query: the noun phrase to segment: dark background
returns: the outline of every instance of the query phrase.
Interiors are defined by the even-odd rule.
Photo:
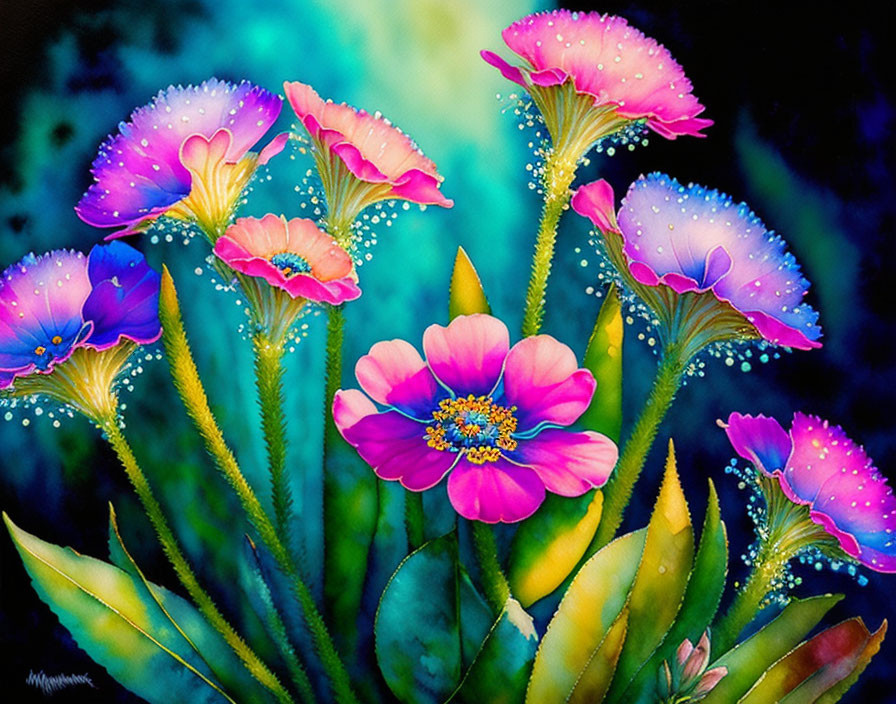
[[[808,300],[820,310],[824,347],[819,351],[789,354],[745,374],[710,360],[706,379],[693,379],[682,391],[656,446],[673,434],[695,522],[701,521],[708,477],[719,487],[732,548],[732,579],[746,574],[740,559],[752,536],[741,493],[722,471],[732,453],[713,421],[734,411],[772,414],[786,425],[793,410],[812,411],[839,424],[866,449],[886,475],[896,479],[896,311],[892,295],[896,221],[894,113],[896,94],[891,84],[894,12],[881,6],[818,2],[685,2],[674,3],[618,2],[567,5],[617,14],[670,48],[687,73],[714,124],[705,140],[651,138],[649,148],[594,161],[579,182],[600,173],[621,193],[639,173],[657,170],[719,189],[748,202],[765,223],[783,235],[813,285]],[[0,67],[5,109],[0,113],[0,264],[4,267],[29,251],[64,246],[90,247],[97,235],[73,217],[70,208],[90,181],[87,169],[99,139],[153,92],[170,82],[202,80],[207,74],[191,65],[210,45],[195,45],[179,28],[217,22],[237,3],[5,1],[0,8]],[[352,361],[374,341],[399,336],[416,342],[424,325],[441,319],[450,257],[459,242],[471,251],[499,316],[518,320],[537,203],[529,194],[477,200],[477,185],[494,175],[482,154],[462,144],[442,158],[432,137],[423,146],[447,175],[446,188],[459,204],[455,212],[409,216],[404,232],[422,242],[414,257],[431,260],[421,291],[405,286],[414,303],[397,312],[398,297],[382,297],[345,355]],[[141,546],[141,563],[156,581],[176,585],[108,449],[83,421],[67,421],[58,431],[43,420],[21,429],[18,418],[0,425],[0,506],[29,532],[99,557],[104,555],[106,501],[113,500],[120,515],[134,518],[126,534]],[[100,689],[71,688],[52,697],[59,701],[125,702],[134,700],[81,651],[31,589],[10,541],[0,538],[2,614],[0,618],[3,687],[15,701],[38,701],[42,696],[22,684],[29,670],[58,674],[88,674]],[[185,507],[192,492],[203,496],[205,514],[183,518],[213,534],[226,525],[232,505],[204,475],[184,474],[196,441],[165,426],[186,423],[166,385],[164,362],[145,373],[131,399],[134,437],[144,428],[149,438],[134,442],[159,475],[162,496],[171,507]],[[587,227],[569,215],[564,221],[549,297],[546,329],[581,353],[600,301],[583,295],[588,273],[577,266]],[[848,595],[826,620],[827,624],[860,614],[872,630],[896,613],[896,577],[869,573],[864,588],[845,575],[796,569],[805,579],[797,594],[843,591]],[[891,637],[844,702],[893,702],[895,646]],[[635,339],[636,323],[626,345],[626,414],[631,419],[648,389],[653,359]],[[311,59],[336,75],[328,84],[339,98],[351,99],[358,90],[337,63],[364,55],[363,47],[325,48],[324,31],[309,49]],[[627,527],[642,526],[652,505],[662,462],[657,450],[628,514]],[[390,285],[405,253],[383,241],[369,272],[370,281]],[[500,136],[511,150],[510,171],[522,187],[521,137],[511,128]],[[519,209],[522,214],[497,235],[487,209]],[[134,46],[147,55],[142,85],[120,50]],[[240,42],[264,42],[264,37],[241,37],[239,21],[219,41],[233,43],[234,64],[239,65]],[[224,574],[230,563],[225,554],[199,567],[208,574]],[[204,365],[211,375],[227,370],[226,363],[210,353]],[[529,11],[524,2],[498,14],[508,21]],[[489,48],[498,49],[501,24],[494,25]],[[183,72],[170,76],[168,59],[178,58]],[[47,154],[61,154],[58,169],[46,167]],[[152,57],[160,57],[156,83],[150,82]],[[274,90],[279,81],[245,74]],[[232,395],[251,394],[251,383],[233,388]],[[412,113],[404,112],[404,126],[414,134]],[[58,171],[70,175],[61,183],[47,175]],[[304,81],[310,69],[288,68]],[[464,198],[477,202],[478,210],[464,210]],[[497,250],[495,237],[516,247]],[[442,229],[439,235],[426,235],[433,222]],[[194,244],[184,257],[200,257]],[[205,324],[197,311],[193,328]]]

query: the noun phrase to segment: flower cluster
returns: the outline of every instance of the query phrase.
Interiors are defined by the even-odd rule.
[[[356,375],[363,390],[339,390],[333,406],[334,421],[344,437],[383,480],[399,480],[406,489],[420,492],[434,487],[450,471],[447,489],[452,506],[464,517],[489,523],[519,521],[531,515],[545,499],[545,490],[565,496],[578,496],[606,482],[617,460],[616,444],[594,431],[573,432],[564,428],[577,420],[590,403],[596,384],[590,371],[578,367],[572,350],[546,334],[527,338],[510,347],[508,330],[502,322],[486,314],[456,317],[447,327],[432,324],[423,335],[424,360],[413,346],[401,339],[378,343],[356,364]],[[380,412],[371,400],[388,408]]]

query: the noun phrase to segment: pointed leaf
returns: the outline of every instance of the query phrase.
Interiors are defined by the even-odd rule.
[[[602,433],[619,443],[622,421],[622,350],[624,331],[621,309],[621,304],[615,284],[611,284],[600,310],[584,356],[583,366],[592,372],[597,382],[597,388],[591,403],[578,422],[588,429]]]
[[[451,533],[427,543],[407,557],[398,567],[384,590],[375,619],[375,650],[379,667],[388,686],[399,700],[408,704],[443,702],[454,692],[460,682],[463,669],[463,652],[478,637],[474,634],[461,634],[461,622],[466,627],[483,623],[482,614],[476,613],[477,603],[470,596],[467,587],[461,586],[463,576],[458,564],[458,548],[456,534]],[[461,605],[475,612],[467,618],[460,613]],[[487,630],[478,635],[479,644],[486,635]],[[479,608],[488,608],[482,602]]]
[[[602,701],[612,681],[627,634],[629,612],[626,607],[620,614],[608,632],[602,643],[582,672],[568,701],[572,704],[591,704]]]
[[[449,318],[453,319],[458,316],[480,313],[491,314],[491,309],[485,296],[479,276],[466,252],[462,247],[458,247],[450,284],[449,297]]]
[[[511,598],[490,631],[465,676],[458,691],[452,700],[472,704],[516,704],[522,700],[536,652],[538,640],[532,620],[515,599]]]
[[[512,593],[525,608],[552,592],[568,577],[584,554],[599,524],[603,502],[602,491],[588,493],[580,497],[569,498],[549,493],[538,512],[520,525],[512,540],[508,561],[508,578]]]
[[[37,593],[50,607],[81,648],[123,685],[152,704],[168,704],[173,693],[192,702],[216,704],[230,700],[214,682],[206,666],[197,657],[189,660],[183,655],[189,648],[183,638],[163,615],[155,602],[143,600],[138,582],[133,576],[110,564],[43,541],[17,527],[4,512],[3,518]],[[164,595],[169,606],[180,598],[159,587],[151,585]],[[184,608],[193,608],[181,599]]]
[[[663,660],[669,659],[685,638],[695,644],[711,622],[718,608],[724,588],[727,574],[728,545],[725,524],[721,519],[718,497],[713,482],[709,479],[709,498],[699,546],[682,604],[673,626],[664,639],[662,644],[654,653],[629,686],[625,697],[634,704],[653,704],[656,675]]]
[[[729,672],[704,699],[704,704],[730,704],[743,696],[772,664],[791,650],[843,596],[839,595],[824,595],[801,600],[794,599],[776,618],[746,640],[714,661],[709,667],[726,666]]]
[[[549,704],[566,701],[578,678],[625,606],[643,549],[647,533],[646,529],[623,535],[603,548],[586,562],[573,580],[548,627],[537,653],[525,701],[530,704]]]
[[[853,618],[831,627],[798,646],[768,669],[741,700],[739,704],[768,704],[806,702],[813,701],[852,673],[872,636],[859,618]]]
[[[612,701],[623,693],[631,680],[661,643],[674,621],[679,611],[692,567],[694,554],[693,530],[687,504],[678,477],[673,444],[670,440],[665,473],[656,504],[648,526],[646,544],[632,589],[629,602],[628,636],[622,650],[607,700]]]
[[[885,619],[879,628],[869,639],[854,666],[851,673],[826,692],[817,700],[816,704],[835,704],[851,687],[858,679],[873,657],[879,650],[886,634],[888,624]]]

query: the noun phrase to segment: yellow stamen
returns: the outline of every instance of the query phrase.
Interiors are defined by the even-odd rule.
[[[46,352],[46,348],[43,346],[37,346],[34,351],[35,355],[41,356]]]
[[[51,340],[51,342],[55,345],[59,345],[62,341],[62,337],[58,335],[55,335]]]

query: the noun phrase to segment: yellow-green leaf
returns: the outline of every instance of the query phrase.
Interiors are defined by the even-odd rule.
[[[581,674],[569,699],[569,704],[592,704],[602,701],[612,681],[627,634],[629,610],[625,608],[611,627],[603,641]]]
[[[508,578],[512,594],[526,607],[552,592],[568,577],[584,554],[598,526],[602,512],[603,498],[602,492],[596,490],[581,497],[571,498],[550,494],[536,514],[520,525],[513,539],[508,560]]]
[[[4,513],[3,518],[37,593],[50,607],[81,648],[123,685],[150,703],[168,704],[174,691],[184,700],[204,704],[218,704],[232,700],[223,693],[205,664],[195,655],[180,633],[164,615],[156,602],[144,598],[137,578],[113,565],[43,541],[19,528]],[[170,602],[180,598],[152,584]]]
[[[590,405],[578,422],[587,428],[604,434],[619,443],[622,421],[622,350],[624,331],[621,309],[621,303],[614,283],[608,290],[598,316],[583,359],[583,366],[592,372],[597,382],[596,390]]]
[[[678,615],[693,563],[694,551],[693,533],[690,516],[677,471],[673,444],[670,440],[664,479],[648,526],[645,548],[631,592],[629,603],[628,635],[618,662],[614,679],[606,700],[612,701],[623,693],[631,680],[663,640]]]
[[[491,309],[487,300],[479,277],[470,259],[462,247],[458,247],[457,253],[452,274],[449,292],[449,318],[453,319],[458,316],[482,313],[491,314]]]
[[[573,580],[550,623],[537,653],[526,696],[527,704],[548,704],[565,702],[582,672],[625,606],[643,549],[647,533],[645,528],[618,538],[603,548],[585,563]]]

